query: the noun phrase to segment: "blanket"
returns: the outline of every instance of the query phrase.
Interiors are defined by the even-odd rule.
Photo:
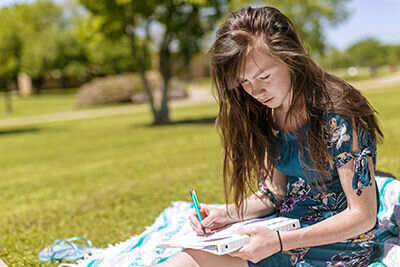
[[[157,248],[157,245],[163,241],[169,240],[173,237],[184,236],[192,230],[187,219],[192,207],[192,203],[188,202],[177,201],[172,203],[172,206],[167,208],[156,218],[155,222],[142,233],[134,236],[123,242],[101,249],[94,250],[92,255],[80,261],[74,266],[79,267],[109,267],[113,266],[124,267],[142,267],[151,265],[162,262],[182,250],[178,248]],[[376,262],[368,267],[391,267],[397,266],[400,261],[400,243],[399,239],[400,211],[400,181],[387,177],[376,177],[379,193],[380,208],[378,212],[378,225],[376,233],[378,244]]]

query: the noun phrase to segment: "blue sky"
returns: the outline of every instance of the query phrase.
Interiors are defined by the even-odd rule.
[[[351,12],[350,16],[346,21],[332,29],[328,28],[325,33],[329,43],[338,48],[342,49],[361,39],[368,37],[374,37],[384,43],[393,44],[400,44],[400,0],[351,0],[347,5]]]
[[[325,34],[330,45],[342,49],[346,48],[353,43],[361,39],[368,37],[374,37],[384,43],[391,44],[400,44],[400,0],[349,0],[348,7],[351,11],[351,14],[347,21],[340,24],[333,28],[327,28]],[[0,0],[0,6],[10,4],[16,2],[20,2],[25,0]]]

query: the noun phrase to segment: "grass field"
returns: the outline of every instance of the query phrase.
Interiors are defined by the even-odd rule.
[[[38,259],[38,252],[56,239],[74,236],[82,236],[92,240],[96,247],[103,247],[126,239],[143,231],[146,225],[150,225],[162,210],[177,200],[188,200],[188,188],[195,187],[203,202],[223,202],[222,185],[220,177],[221,148],[214,124],[217,108],[213,103],[196,106],[177,108],[172,111],[173,124],[157,128],[149,126],[151,119],[150,114],[144,113],[28,126],[15,128],[0,128],[0,139],[2,155],[0,162],[2,176],[0,180],[0,257],[9,267],[32,266],[57,266],[57,264],[41,263]],[[384,144],[378,146],[378,168],[393,173],[400,178],[400,85],[368,91],[364,93],[380,113],[380,118],[386,138]],[[60,103],[46,112],[66,111],[74,105],[69,95],[65,102],[60,98]],[[28,105],[25,110],[35,109]]]

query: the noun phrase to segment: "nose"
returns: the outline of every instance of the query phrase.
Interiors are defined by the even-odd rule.
[[[252,83],[252,89],[253,94],[257,96],[258,95],[263,95],[265,94],[267,89],[266,86],[265,82],[255,79]]]

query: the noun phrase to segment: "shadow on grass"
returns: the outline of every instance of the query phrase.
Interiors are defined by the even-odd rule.
[[[174,120],[167,124],[161,124],[155,125],[151,123],[149,124],[138,124],[132,126],[134,127],[150,127],[148,128],[157,127],[171,126],[188,125],[211,125],[215,124],[216,120],[216,117],[214,116],[210,116],[212,117],[206,117],[194,119],[188,119],[178,120]]]
[[[211,116],[213,117],[209,117],[194,119],[187,119],[181,120],[173,121],[168,125],[177,125],[194,124],[215,124],[216,118],[215,116]]]
[[[38,128],[20,128],[18,129],[0,129],[0,136],[11,135],[23,134],[28,133],[38,132],[42,129]]]

